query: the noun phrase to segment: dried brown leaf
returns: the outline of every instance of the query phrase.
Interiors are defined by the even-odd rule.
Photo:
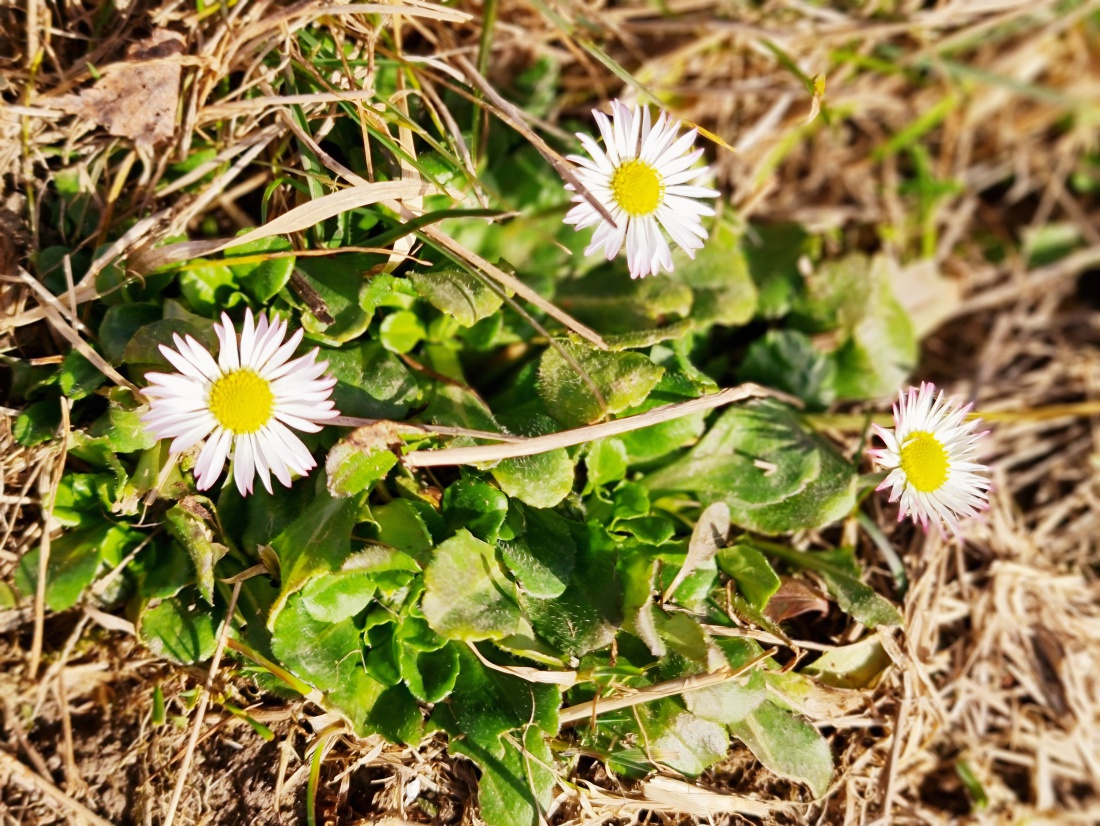
[[[829,602],[825,595],[800,580],[788,577],[784,577],[780,588],[770,599],[764,610],[764,614],[774,622],[778,623],[805,613],[816,612],[824,614],[829,611]]]
[[[147,38],[130,45],[123,61],[105,67],[95,85],[77,94],[65,96],[52,101],[53,105],[68,113],[94,121],[112,135],[130,138],[143,154],[150,155],[154,146],[170,139],[175,133],[182,67],[179,57],[184,53],[184,38],[174,31],[159,29]]]

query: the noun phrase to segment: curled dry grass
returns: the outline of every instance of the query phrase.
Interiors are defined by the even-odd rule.
[[[315,169],[295,147],[302,134],[287,105],[300,104],[317,139],[340,113],[336,101],[372,98],[376,59],[398,59],[410,66],[420,85],[355,109],[363,128],[384,132],[399,146],[413,146],[402,116],[408,94],[417,94],[431,108],[471,178],[478,147],[466,145],[440,98],[445,87],[478,98],[470,69],[480,66],[505,97],[516,71],[548,56],[560,67],[563,90],[543,122],[517,126],[555,136],[559,116],[579,114],[608,97],[654,93],[679,116],[710,131],[737,150],[713,149],[719,180],[740,215],[768,221],[796,221],[820,232],[831,251],[876,250],[892,265],[928,338],[922,372],[992,411],[1012,411],[1097,397],[1097,304],[1078,277],[1100,264],[1097,203],[1069,187],[1072,175],[1094,175],[1098,49],[1096,3],[895,3],[889,18],[849,3],[838,9],[790,0],[722,9],[694,0],[647,6],[503,4],[481,61],[481,6],[461,2],[455,11],[416,2],[371,19],[346,8],[256,1],[196,14],[184,4],[131,4],[96,35],[93,7],[32,0],[24,7],[0,6],[0,179],[4,181],[0,349],[42,359],[64,351],[63,327],[79,336],[79,303],[94,299],[93,277],[48,315],[20,273],[30,253],[57,241],[41,210],[62,151],[107,217],[86,245],[94,251],[117,225],[130,229],[93,263],[93,273],[121,253],[138,259],[166,239],[215,220],[221,238],[257,222],[250,206],[277,173],[322,184],[350,182],[337,166]],[[1094,419],[1018,417],[994,428],[995,506],[962,548],[878,519],[910,569],[906,631],[882,638],[893,663],[856,708],[817,707],[810,716],[831,735],[841,770],[824,801],[808,801],[737,749],[696,786],[659,778],[624,788],[586,760],[577,762],[548,818],[559,823],[735,817],[730,795],[754,796],[765,819],[798,822],[938,822],[967,814],[980,795],[990,821],[1098,822],[1100,813],[1100,587],[1097,583],[1097,436]],[[46,660],[36,683],[26,676],[34,611],[3,613],[4,822],[53,822],[79,816],[57,803],[59,795],[110,818],[157,821],[167,805],[186,732],[148,724],[157,685],[169,696],[169,715],[187,713],[180,691],[205,676],[169,670],[135,651],[124,621],[90,612],[45,623]],[[209,714],[180,820],[291,819],[308,771],[309,749],[329,722],[227,683],[216,689],[275,730],[271,745],[259,740],[239,718]],[[321,814],[344,823],[359,816],[470,822],[474,772],[432,739],[415,750],[343,737],[324,755]],[[92,82],[91,68],[122,58],[127,42],[163,26],[185,34],[179,126],[170,145],[149,153],[53,108],[59,98]],[[12,409],[3,409],[0,576],[41,538],[58,443],[26,451],[11,442]],[[276,91],[291,59],[308,66],[297,32],[321,25],[364,62],[315,75],[318,91],[291,100]],[[1029,260],[1025,242],[1055,222],[1075,229],[1081,244],[1069,257],[1041,265]],[[218,156],[173,185],[162,184],[167,164],[186,157],[199,136],[218,146]],[[292,187],[279,187],[268,204],[272,216],[299,206]],[[827,92],[813,119],[813,78],[824,73]],[[420,174],[409,157],[393,156],[410,179]],[[13,756],[35,773],[30,781],[10,765]],[[617,65],[638,81],[625,87]]]

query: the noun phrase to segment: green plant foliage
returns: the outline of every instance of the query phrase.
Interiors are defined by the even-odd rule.
[[[421,273],[411,273],[409,277],[418,292],[436,308],[452,317],[465,327],[471,327],[481,320],[491,317],[502,306],[503,298],[483,281],[462,270],[448,269]]]
[[[750,346],[738,372],[739,380],[759,383],[785,391],[803,400],[809,409],[822,410],[836,398],[837,367],[835,360],[817,350],[808,336],[796,330],[771,330]]]
[[[731,733],[744,743],[763,764],[778,775],[807,784],[816,796],[821,796],[827,789],[833,773],[833,763],[828,744],[813,726],[771,702],[764,702],[739,721],[728,724]]]
[[[129,548],[137,544],[141,535],[127,526],[116,525],[101,519],[91,520],[88,526],[63,534],[50,542],[46,571],[45,604],[51,611],[63,611],[73,606],[96,577],[104,565],[113,567],[119,564]],[[22,595],[29,597],[35,594],[38,587],[40,562],[42,551],[41,545],[21,558],[14,577],[16,587]]]
[[[228,267],[240,288],[257,302],[266,302],[274,298],[290,279],[295,265],[295,256],[271,257],[261,261],[251,261],[235,264],[232,259],[242,257],[253,258],[268,253],[284,253],[293,249],[286,239],[279,237],[270,237],[232,247],[226,256]]]
[[[310,507],[286,527],[270,544],[278,558],[281,581],[280,595],[268,619],[269,628],[273,625],[286,599],[301,588],[313,577],[338,570],[351,553],[350,539],[352,530],[357,520],[359,504],[356,498],[333,498],[323,489],[319,489]],[[323,482],[323,475],[318,482],[318,489]]]
[[[425,593],[423,605],[424,614],[434,631],[449,639],[467,640],[498,639],[518,632],[522,626],[515,587],[496,560],[494,549],[463,529],[437,547],[432,562],[425,571],[424,580]]]
[[[165,514],[168,529],[172,536],[188,550],[196,569],[199,592],[208,604],[213,604],[214,568],[228,550],[225,546],[212,540],[213,533],[206,521],[212,518],[207,506],[213,505],[209,501],[198,497],[187,497]]]
[[[210,658],[214,653],[220,619],[205,602],[199,602],[197,593],[192,590],[189,594],[169,597],[143,612],[138,627],[138,638],[155,653],[183,665],[193,664]]]
[[[758,610],[763,610],[771,597],[780,587],[781,581],[763,554],[749,545],[738,544],[731,547],[720,549],[717,556],[717,564],[727,574],[737,582],[737,586],[749,604]]]
[[[550,348],[545,351],[539,366],[538,391],[548,410],[563,426],[572,427],[594,422],[609,414],[618,413],[641,403],[660,380],[664,370],[642,354],[605,352],[565,343],[561,349],[586,373],[592,384],[586,382],[558,349]]]
[[[742,527],[771,535],[824,525],[846,515],[854,506],[855,472],[827,441],[805,428],[791,409],[771,401],[760,401],[733,408],[723,414],[699,443],[681,459],[647,477],[645,483],[651,491],[687,491],[697,494],[703,502],[723,501],[730,507],[731,521]]]
[[[225,312],[239,327],[247,307],[304,332],[296,357],[315,349],[336,382],[331,399],[344,420],[299,436],[318,467],[290,484],[241,496],[226,470],[217,487],[198,496],[194,476],[198,445],[176,457],[141,425],[149,401],[77,352],[5,353],[17,444],[57,458],[64,435],[67,462],[53,502],[45,597],[51,611],[87,605],[126,613],[152,653],[193,667],[212,657],[235,581],[242,580],[224,661],[244,666],[263,688],[297,692],[345,721],[351,732],[412,745],[434,732],[477,767],[479,816],[490,826],[544,824],[565,768],[578,749],[628,778],[664,769],[695,778],[743,745],[776,774],[823,794],[835,770],[829,745],[812,724],[878,680],[886,663],[876,636],[837,648],[837,640],[859,639],[853,627],[899,626],[903,617],[849,548],[826,547],[840,532],[822,529],[855,513],[858,464],[813,427],[813,412],[895,393],[916,361],[915,329],[895,296],[886,259],[833,255],[839,238],[822,239],[799,226],[746,224],[724,209],[693,259],[677,249],[672,273],[631,280],[624,260],[582,255],[591,236],[560,221],[570,197],[557,170],[517,132],[481,118],[466,100],[439,86],[440,101],[408,96],[408,109],[338,101],[323,120],[294,108],[294,123],[348,169],[378,184],[425,183],[408,214],[389,202],[326,212],[323,221],[199,258],[199,235],[166,240],[173,263],[142,273],[142,251],[97,268],[100,298],[80,306],[85,341],[141,391],[151,371],[175,371],[160,349],[187,335],[219,356],[213,325]],[[46,200],[63,240],[36,253],[32,266],[43,286],[61,296],[68,266],[79,281],[145,209],[117,195],[128,225],[106,222],[78,176],[62,170]],[[265,149],[264,169],[279,170],[259,201],[257,225],[280,218],[276,211],[368,190],[335,180],[299,134]],[[781,642],[802,634],[775,610],[781,583],[804,578],[827,589],[832,649],[809,665],[766,651],[749,637],[756,629]],[[598,438],[563,438],[554,449],[508,457],[510,440],[600,424],[695,400],[748,380],[800,399],[806,411],[771,398],[700,410]],[[340,70],[351,57],[337,40],[306,27],[297,33],[314,67],[295,63],[273,80],[277,94],[318,92],[313,69]],[[557,64],[543,57],[508,92],[536,119],[557,111]],[[602,335],[606,348],[587,341],[533,300],[504,289],[439,231]],[[656,686],[655,699],[559,730],[560,709]],[[18,559],[12,589],[0,585],[0,606],[29,603],[37,591],[41,545]],[[417,65],[384,60],[374,67],[379,95],[418,88]],[[205,141],[164,173],[169,184],[214,159],[223,149]],[[482,462],[426,465],[423,452],[483,446]],[[718,671],[726,679],[686,693],[667,686]],[[475,135],[459,143],[439,115],[445,108]]]

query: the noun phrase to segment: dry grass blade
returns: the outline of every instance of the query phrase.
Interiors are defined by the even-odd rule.
[[[770,803],[741,796],[719,793],[672,778],[658,775],[644,782],[641,787],[642,796],[655,809],[688,814],[698,818],[710,818],[726,814],[746,814],[758,817],[768,817],[788,807],[781,803]]]
[[[457,55],[454,60],[462,69],[470,81],[484,94],[497,110],[496,115],[526,138],[568,183],[613,227],[617,227],[617,223],[603,204],[589,192],[567,163],[536,133],[526,125],[523,114],[518,108],[504,99],[481,75],[469,60],[462,55]]]
[[[569,726],[586,719],[593,718],[599,714],[630,707],[723,683],[749,671],[775,654],[778,649],[772,647],[735,670],[725,669],[714,672],[675,679],[642,688],[630,694],[610,698],[596,697],[593,701],[562,709],[559,713],[559,723],[563,726]]]
[[[251,243],[266,238],[305,230],[339,214],[361,207],[385,201],[418,197],[435,189],[418,181],[401,181],[366,182],[331,193],[294,208],[263,225],[239,237],[228,240],[205,254],[213,254],[238,245]]]
[[[661,406],[642,413],[610,421],[537,437],[531,437],[511,444],[450,448],[407,453],[402,460],[408,467],[432,467],[478,463],[538,454],[564,447],[569,447],[612,436],[622,434],[698,412],[753,398],[768,397],[789,399],[784,394],[752,384],[745,384],[695,399]]]

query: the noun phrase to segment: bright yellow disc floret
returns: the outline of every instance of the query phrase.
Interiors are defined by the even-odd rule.
[[[269,382],[250,369],[239,369],[226,374],[213,383],[209,396],[209,408],[221,426],[235,435],[254,433],[269,421],[273,413],[275,399]]]
[[[631,217],[643,217],[655,212],[661,202],[663,194],[663,185],[661,177],[655,168],[646,162],[638,159],[624,161],[614,172],[611,179],[612,194],[616,203]]]
[[[900,451],[900,465],[910,485],[919,492],[928,493],[936,491],[947,481],[949,472],[949,453],[942,443],[934,434],[924,431],[914,431],[908,435]]]

